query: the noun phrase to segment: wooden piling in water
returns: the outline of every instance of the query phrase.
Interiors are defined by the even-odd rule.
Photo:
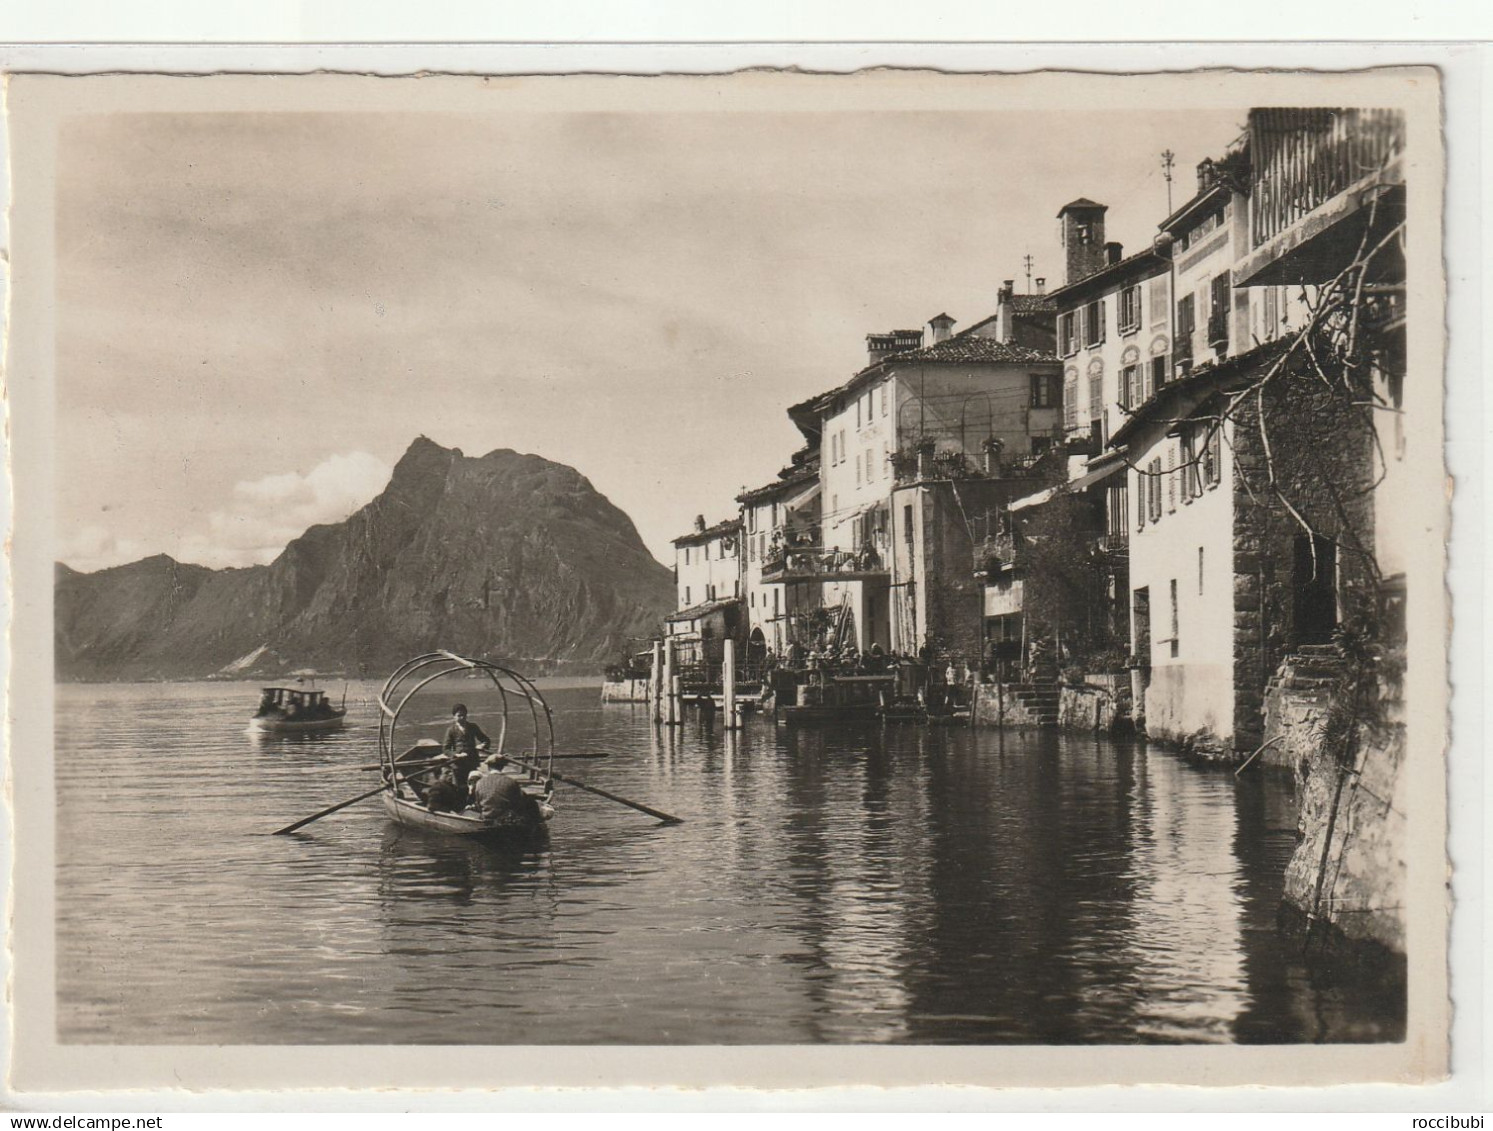
[[[681,713],[678,699],[679,691],[679,679],[674,673],[675,648],[673,640],[665,642],[663,660],[663,692],[666,697],[666,707],[663,721],[668,725],[678,725],[681,720]]]
[[[734,729],[740,726],[740,717],[736,697],[735,641],[727,638],[724,642],[722,674],[723,688],[724,726],[728,729]]]
[[[652,645],[652,651],[649,689],[650,715],[653,721],[659,722],[663,719],[662,696],[663,662],[663,640],[655,640]]]

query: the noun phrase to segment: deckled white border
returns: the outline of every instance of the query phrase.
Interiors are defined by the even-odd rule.
[[[285,57],[248,59],[241,48],[199,51],[195,66],[206,70],[275,69],[306,69],[332,66],[353,70],[401,72],[433,65],[441,69],[482,71],[487,70],[562,71],[575,69],[644,71],[655,69],[711,71],[734,65],[725,58],[734,55],[738,66],[743,53],[753,55],[754,48],[664,49],[659,53],[669,61],[651,66],[638,60],[648,52],[631,52],[612,47],[553,50],[506,48],[498,51],[508,65],[500,66],[492,58],[478,59],[463,54],[459,66],[450,48],[417,49],[427,57],[417,62],[409,50],[393,52],[370,49],[308,49],[300,53],[298,61],[286,62]],[[981,69],[1013,66],[1009,52],[1003,61],[988,48],[915,48],[866,48],[772,49],[768,61],[758,53],[754,61],[791,62],[813,69],[849,69],[869,62],[934,64],[950,69]],[[1460,504],[1479,504],[1481,466],[1461,467],[1464,455],[1480,457],[1480,445],[1475,441],[1469,445],[1457,429],[1458,423],[1469,424],[1479,421],[1480,389],[1464,390],[1470,376],[1478,372],[1478,342],[1452,340],[1453,405],[1458,406],[1448,415],[1453,427],[1450,450],[1452,471],[1462,477]],[[1342,51],[1335,51],[1331,63],[1319,47],[1272,49],[1248,48],[1193,48],[1167,45],[1164,58],[1169,67],[1191,66],[1206,56],[1212,61],[1227,61],[1243,65],[1258,65],[1265,60],[1280,66],[1307,64],[1316,66],[1341,65]],[[1097,52],[1092,48],[1062,48],[1053,53],[1020,49],[1018,67],[1028,67],[1060,61],[1071,66],[1102,66],[1109,70],[1156,65],[1155,48],[1129,48],[1111,52]],[[939,1107],[1040,1106],[1063,1108],[1079,1107],[1085,1099],[1085,1093],[1004,1093],[999,1099],[977,1089],[940,1094]],[[1419,48],[1377,48],[1345,52],[1356,57],[1348,65],[1385,61],[1392,56],[1403,61],[1437,61],[1448,74],[1448,117],[1451,124],[1471,107],[1459,99],[1454,80],[1457,72],[1443,52]],[[71,63],[86,64],[86,69],[119,67],[124,62],[140,70],[142,54],[154,56],[143,69],[159,69],[167,61],[167,69],[191,69],[183,55],[172,53],[170,61],[162,59],[157,51],[130,52],[120,48],[89,52],[86,61],[71,53]],[[1331,1110],[1341,1110],[1349,1098],[1341,1088],[1330,1093],[1243,1093],[1241,1107],[1258,1111],[1265,1099],[1286,1101],[1280,1106],[1295,1108],[1323,1106]],[[1118,1097],[1113,1091],[1091,1095],[1098,1110],[1115,1110],[1122,1107],[1148,1111],[1158,1106],[1159,1092],[1148,1089],[1143,1093],[1130,1092]],[[1448,241],[1453,277],[1476,277],[1480,271],[1475,240]],[[658,1098],[657,1092],[627,1093],[607,1094],[619,1109],[649,1110]],[[326,1103],[309,1093],[299,1093],[293,1106],[307,1110],[317,1106],[344,1111],[349,1105],[347,1096],[334,1093],[325,1096]],[[742,1103],[742,1094],[722,1094],[725,1104],[698,1103],[703,1097],[679,1096],[687,1108],[758,1106],[769,1108],[782,1105],[766,1102],[760,1105]],[[1396,1106],[1389,1098],[1396,1089],[1354,1089],[1368,1107]],[[1470,781],[1459,776],[1457,798],[1481,801],[1483,784],[1480,771]],[[1473,325],[1477,322],[1458,322],[1458,313],[1475,307],[1476,296],[1464,293],[1453,297],[1453,324]],[[1452,201],[1475,194],[1482,187],[1463,178],[1459,187],[1453,166]],[[1225,1101],[1231,1093],[1209,1092],[1207,1106],[1227,1108],[1235,1105]],[[484,1102],[483,1106],[526,1107],[533,1105],[531,1096],[513,1103],[499,1096],[496,1103]],[[854,1100],[855,1092],[838,1092],[836,1106],[866,1106]],[[1481,537],[1481,524],[1471,527],[1463,522],[1463,513],[1458,513],[1459,533]],[[206,1104],[190,1103],[181,1106],[217,1110],[224,1107],[221,1096]],[[57,1106],[78,1110],[82,1096],[73,1093]],[[168,1095],[149,1105],[163,1111],[178,1107]],[[1480,1010],[1464,1008],[1458,1021],[1475,1023]],[[1473,270],[1460,272],[1456,265],[1459,248],[1471,253],[1461,256]],[[47,54],[47,69],[66,69],[55,54]],[[1198,1104],[1199,1094],[1173,1094],[1182,1103]],[[1419,1088],[1413,1105],[1418,1108],[1433,1097]],[[899,1095],[883,1095],[887,1107],[902,1107]],[[1430,1091],[1444,1094],[1457,1088],[1457,1080]],[[23,53],[32,65],[43,57],[29,49]],[[1452,563],[1454,579],[1459,572],[1460,545]],[[1462,1050],[1472,1052],[1468,1038],[1457,1041]],[[1466,859],[1468,850],[1454,845],[1454,852]],[[1468,934],[1467,920],[1462,919],[1459,934]],[[430,1096],[431,1105],[447,1106],[446,1102]],[[118,1106],[106,1100],[98,1105],[101,1109]],[[1471,137],[1453,128],[1453,138]],[[1480,921],[1471,928],[1475,939],[1480,930]],[[596,1107],[595,1100],[575,1107]],[[29,1108],[41,1097],[28,1097]],[[411,1097],[406,1095],[400,1102],[408,1107]],[[1476,227],[1465,227],[1460,230],[1470,233]],[[454,1106],[463,1106],[460,1100],[452,1099]],[[1467,395],[1466,412],[1460,407]],[[1462,69],[1464,80],[1471,68]],[[1471,558],[1480,563],[1480,553]],[[1140,1100],[1133,1105],[1127,1099]]]

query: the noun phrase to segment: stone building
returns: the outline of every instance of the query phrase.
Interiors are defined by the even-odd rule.
[[[990,527],[1000,502],[1019,493],[1020,470],[1055,445],[1060,421],[1060,379],[1056,360],[1049,352],[1016,342],[1046,316],[1044,300],[1018,304],[1004,287],[997,313],[957,335],[947,314],[930,319],[931,343],[917,330],[868,335],[868,364],[844,384],[789,409],[790,417],[820,454],[820,541],[813,545],[789,548],[780,564],[764,572],[763,581],[817,585],[820,604],[835,633],[864,649],[959,651],[973,661],[980,651],[981,593],[973,578],[977,544]]]
[[[788,552],[819,544],[820,512],[820,487],[817,449],[805,448],[772,482],[738,495],[745,550],[741,557],[742,583],[750,646],[781,655],[790,643],[789,624],[804,608],[818,605],[817,585],[797,580],[781,569]],[[775,580],[766,580],[763,573],[771,573]]]
[[[1325,376],[1319,360],[1333,351],[1331,328],[1311,316],[1335,274],[1315,256],[1292,255],[1301,245],[1264,222],[1283,198],[1307,199],[1270,178],[1305,175],[1312,161],[1272,162],[1267,153],[1288,143],[1262,133],[1284,112],[1252,112],[1249,131],[1223,159],[1199,166],[1197,194],[1162,223],[1163,247],[1170,253],[1173,294],[1172,371],[1110,436],[1110,446],[1129,462],[1133,522],[1130,541],[1131,622],[1137,689],[1148,734],[1226,756],[1251,752],[1262,743],[1265,686],[1286,654],[1297,647],[1327,644],[1350,609],[1370,606],[1383,573],[1375,552],[1374,507],[1396,481],[1374,450],[1397,451],[1366,401],[1349,394],[1341,373]],[[1316,153],[1315,186],[1330,186],[1329,166],[1345,167],[1324,149]],[[1395,378],[1374,379],[1389,404]],[[1393,300],[1380,307],[1393,323]]]
[[[675,647],[677,656],[686,663],[719,663],[724,638],[742,639],[746,621],[742,614],[741,536],[742,524],[739,516],[708,526],[701,515],[690,532],[675,539],[677,609],[665,618],[667,634]]]
[[[1275,484],[1296,513],[1262,505],[1242,509],[1236,536],[1236,637],[1255,646],[1241,650],[1241,679],[1267,674],[1262,733],[1264,755],[1294,769],[1301,803],[1299,842],[1286,871],[1284,899],[1305,931],[1307,946],[1347,947],[1359,958],[1391,958],[1382,968],[1386,984],[1406,978],[1407,708],[1404,698],[1405,627],[1407,535],[1420,500],[1409,489],[1410,460],[1417,456],[1404,429],[1406,265],[1405,123],[1395,111],[1340,109],[1258,109],[1249,113],[1250,247],[1235,267],[1233,281],[1252,295],[1305,290],[1314,300],[1302,357],[1283,357],[1283,377],[1256,401],[1246,434],[1259,438],[1239,452],[1256,490]],[[1332,645],[1316,643],[1332,623],[1342,627]],[[1319,578],[1302,590],[1300,577]]]

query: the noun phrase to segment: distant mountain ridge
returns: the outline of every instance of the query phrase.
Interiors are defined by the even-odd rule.
[[[571,467],[503,449],[475,459],[420,436],[400,459],[384,492],[341,524],[312,526],[268,565],[219,570],[176,562],[165,554],[85,575],[59,563],[56,572],[55,630],[57,678],[67,680],[190,678],[212,675],[271,676],[302,668],[378,677],[411,656],[439,646],[528,667],[592,672],[613,659],[628,641],[649,635],[675,602],[671,572],[647,552],[631,520]]]

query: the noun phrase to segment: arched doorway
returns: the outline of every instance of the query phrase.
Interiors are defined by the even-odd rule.
[[[748,638],[746,659],[749,666],[752,670],[759,670],[765,662],[767,651],[767,646],[765,638],[760,626],[753,628]]]

